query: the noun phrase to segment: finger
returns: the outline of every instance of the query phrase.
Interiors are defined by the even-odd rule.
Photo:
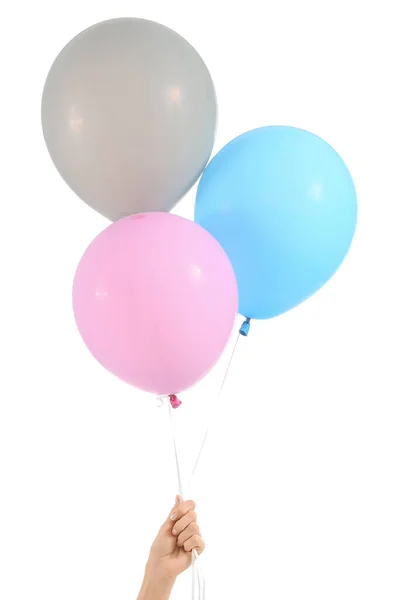
[[[195,535],[200,535],[200,533],[198,525],[196,522],[191,522],[180,534],[177,539],[177,545],[179,546],[183,546],[186,541],[190,538]]]
[[[180,535],[190,524],[191,523],[196,521],[197,520],[197,516],[195,512],[196,511],[190,510],[189,512],[180,519],[174,523],[173,529],[172,532],[174,535]]]
[[[175,502],[173,507],[172,512],[174,512],[174,510],[181,502],[180,496],[178,494],[175,498]]]
[[[184,501],[176,507],[175,506],[171,514],[169,518],[173,521],[177,521],[180,519],[190,511],[195,509],[195,503],[191,500],[187,501]]]
[[[173,526],[173,523],[170,518],[171,514],[175,513],[176,511],[175,509],[181,504],[182,500],[182,498],[178,494],[175,499],[175,502],[171,512],[169,514],[163,526],[161,527],[165,528],[170,531]]]
[[[184,549],[187,553],[195,549],[198,553],[199,555],[203,552],[205,548],[205,544],[203,540],[199,534],[195,534],[187,540],[184,544]]]

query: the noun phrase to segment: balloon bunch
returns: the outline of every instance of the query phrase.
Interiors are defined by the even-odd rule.
[[[86,345],[103,366],[126,382],[145,391],[170,398],[172,408],[180,405],[176,395],[202,379],[219,359],[232,332],[237,310],[246,318],[239,333],[248,335],[251,319],[267,319],[278,316],[307,299],[331,278],[348,252],[356,228],[357,206],[354,184],[345,163],[330,145],[312,133],[291,127],[263,127],[246,133],[226,145],[206,167],[213,148],[217,116],[216,97],[210,73],[199,55],[182,37],[162,25],[141,19],[125,18],[102,22],[80,33],[59,53],[47,77],[42,98],[42,126],[49,153],[62,178],[83,201],[113,222],[89,245],[78,266],[73,287],[73,304],[77,326]],[[169,212],[202,175],[197,192],[194,223]]]

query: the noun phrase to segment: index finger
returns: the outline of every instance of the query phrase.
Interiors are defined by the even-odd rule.
[[[170,516],[170,520],[172,521],[176,521],[180,519],[184,516],[190,511],[196,510],[195,509],[195,502],[191,500],[186,500],[188,501],[183,501],[183,502],[173,509],[172,513]]]

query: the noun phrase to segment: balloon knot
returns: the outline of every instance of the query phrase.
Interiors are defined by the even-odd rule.
[[[240,335],[247,337],[249,333],[250,329],[251,320],[250,318],[246,318],[246,319],[243,323],[239,331]]]
[[[176,395],[173,394],[169,396],[169,398],[172,408],[176,409],[176,408],[180,407],[182,403],[178,398]]]

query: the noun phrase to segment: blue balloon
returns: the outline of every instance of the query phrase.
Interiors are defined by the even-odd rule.
[[[215,237],[226,251],[236,272],[240,299],[240,312],[247,317],[261,319],[271,318],[286,312],[311,296],[331,278],[341,264],[349,249],[355,232],[357,216],[356,191],[350,174],[342,159],[330,145],[310,132],[291,127],[274,126],[260,128],[243,134],[231,142],[218,153],[206,168],[199,184],[196,201],[195,220]]]

